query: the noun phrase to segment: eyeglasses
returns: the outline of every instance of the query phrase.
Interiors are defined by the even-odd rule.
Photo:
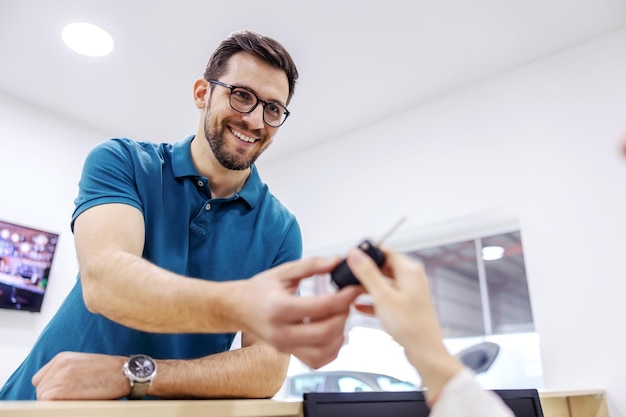
[[[221,82],[217,80],[211,79],[208,82],[230,89],[230,93],[229,100],[231,108],[240,113],[247,114],[255,110],[260,102],[263,106],[263,120],[269,127],[280,127],[291,113],[285,107],[278,103],[266,101],[257,97],[255,93],[244,87],[235,86]]]

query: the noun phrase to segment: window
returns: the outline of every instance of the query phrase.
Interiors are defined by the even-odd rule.
[[[435,306],[444,334],[444,343],[453,355],[460,355],[486,342],[497,344],[499,348],[495,359],[488,368],[475,376],[484,388],[497,389],[542,388],[544,384],[538,335],[535,329],[525,265],[522,237],[516,216],[507,209],[459,219],[414,230],[398,231],[385,245],[407,254],[425,265]],[[380,323],[376,318],[356,313],[351,314],[347,326],[347,339],[336,360],[324,367],[326,371],[356,371],[387,375],[420,387],[421,379],[407,359],[402,348],[381,329]],[[335,290],[326,274],[304,281],[300,288],[302,294],[321,295]],[[304,255],[335,255],[344,251],[348,245],[344,244]],[[393,381],[376,380],[379,389],[400,391],[403,387]],[[293,357],[289,374],[310,370]],[[377,385],[367,380],[372,387]]]
[[[428,276],[437,312],[446,338],[527,332],[534,331],[533,319],[526,276],[520,231],[513,231],[495,235],[424,249],[408,251],[407,254],[423,263]]]

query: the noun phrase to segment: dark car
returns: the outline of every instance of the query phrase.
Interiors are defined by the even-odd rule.
[[[286,381],[286,390],[285,395],[287,399],[301,399],[304,392],[349,392],[372,391],[409,391],[418,390],[419,388],[410,382],[401,380],[388,375],[374,373],[354,371],[314,371],[314,372],[299,374],[288,377]]]

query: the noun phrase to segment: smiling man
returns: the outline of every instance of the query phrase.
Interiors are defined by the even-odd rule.
[[[301,232],[295,217],[270,193],[253,164],[269,145],[289,115],[288,107],[299,74],[288,52],[275,40],[249,31],[235,32],[221,43],[211,57],[203,78],[194,81],[193,100],[201,115],[196,134],[174,144],[141,142],[125,138],[105,141],[90,152],[84,166],[72,221],[80,272],[76,284],[29,354],[0,392],[0,399],[75,399],[160,398],[271,397],[279,390],[286,374],[290,352],[315,368],[334,359],[343,341],[344,324],[359,290],[353,287],[319,299],[298,298],[295,294],[300,279],[331,270],[339,260],[314,259],[292,262],[302,256]],[[229,350],[236,331],[242,331],[242,349]]]

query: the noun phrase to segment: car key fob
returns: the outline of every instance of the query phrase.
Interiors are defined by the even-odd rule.
[[[342,288],[349,285],[361,285],[358,280],[350,270],[345,259],[336,267],[331,272],[331,280],[338,289]],[[357,246],[373,259],[380,269],[385,263],[385,256],[382,251],[368,240],[364,240]]]

